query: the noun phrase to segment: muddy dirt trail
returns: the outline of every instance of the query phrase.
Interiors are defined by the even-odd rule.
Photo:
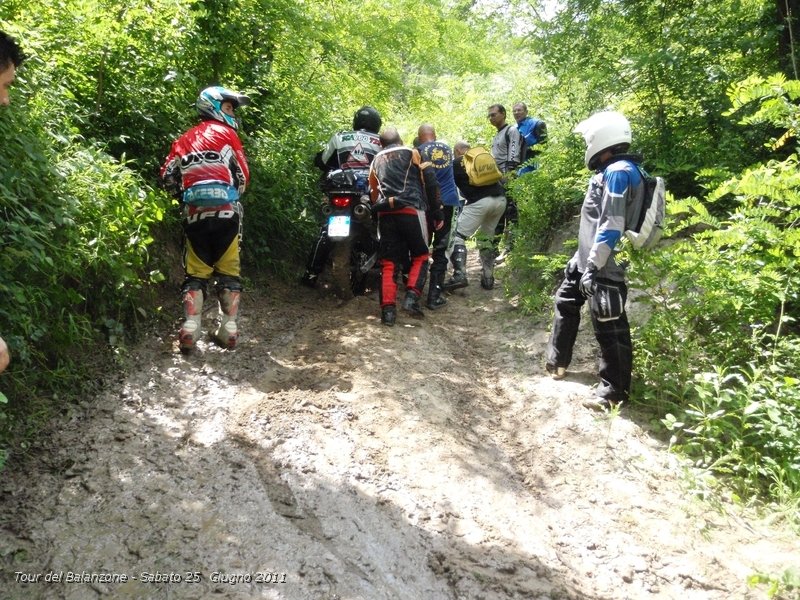
[[[132,351],[130,372],[111,377],[103,395],[88,399],[25,462],[2,473],[0,531],[0,599],[259,599],[316,600],[697,599],[766,598],[764,589],[749,589],[745,579],[755,572],[780,573],[800,556],[800,543],[786,530],[743,514],[732,505],[699,497],[689,469],[648,432],[647,419],[625,407],[618,416],[593,413],[579,405],[594,381],[594,347],[589,326],[582,327],[576,364],[565,381],[552,381],[542,369],[547,325],[522,316],[500,290],[482,291],[471,261],[472,286],[451,295],[448,305],[417,322],[400,314],[396,328],[381,326],[374,295],[343,304],[319,291],[279,284],[244,295],[241,346],[231,354],[203,341],[191,357],[178,353],[171,326],[145,339]]]

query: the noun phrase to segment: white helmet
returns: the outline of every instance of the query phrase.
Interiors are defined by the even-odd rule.
[[[625,143],[630,144],[632,140],[630,123],[624,115],[615,111],[603,111],[594,114],[577,125],[573,131],[583,136],[586,143],[585,163],[588,168],[596,168],[592,160],[603,151],[616,145]]]

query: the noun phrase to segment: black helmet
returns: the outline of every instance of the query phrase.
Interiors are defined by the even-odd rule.
[[[374,108],[370,106],[364,106],[355,113],[353,121],[353,130],[366,130],[378,134],[381,127],[382,121],[379,112]]]

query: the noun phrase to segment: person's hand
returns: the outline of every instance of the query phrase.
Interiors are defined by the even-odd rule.
[[[438,209],[432,212],[432,216],[434,228],[436,231],[440,231],[444,226],[444,213],[442,209]]]
[[[10,354],[7,346],[4,340],[0,337],[0,373],[2,373],[8,365],[10,361]]]
[[[567,262],[564,271],[564,279],[570,279],[572,274],[577,271],[577,264],[571,260]]]
[[[596,287],[596,278],[598,270],[597,266],[590,262],[589,262],[586,269],[582,275],[579,284],[579,289],[584,298],[588,298],[594,295]]]

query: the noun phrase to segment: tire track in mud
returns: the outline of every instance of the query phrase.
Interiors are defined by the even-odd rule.
[[[400,315],[396,328],[380,326],[376,297],[361,297],[344,304],[322,293],[279,283],[246,294],[242,304],[242,344],[231,354],[202,341],[196,354],[184,358],[164,330],[148,338],[132,352],[131,371],[110,378],[107,393],[87,401],[0,484],[4,509],[0,520],[1,598],[78,598],[198,598],[487,600],[665,598],[712,600],[761,597],[746,587],[745,578],[755,570],[779,573],[788,556],[800,554],[797,540],[774,527],[739,520],[732,506],[715,512],[689,496],[684,467],[645,431],[647,422],[631,410],[613,418],[587,412],[576,401],[594,380],[592,334],[583,327],[578,359],[567,381],[552,382],[541,367],[547,325],[523,318],[497,289],[489,293],[477,287],[477,263],[470,262],[471,286],[450,296],[448,305],[417,322]],[[19,584],[13,572],[119,572],[139,577],[125,584]],[[141,572],[201,573],[197,584],[141,581]],[[230,579],[260,573],[285,575],[286,584],[270,585]]]

